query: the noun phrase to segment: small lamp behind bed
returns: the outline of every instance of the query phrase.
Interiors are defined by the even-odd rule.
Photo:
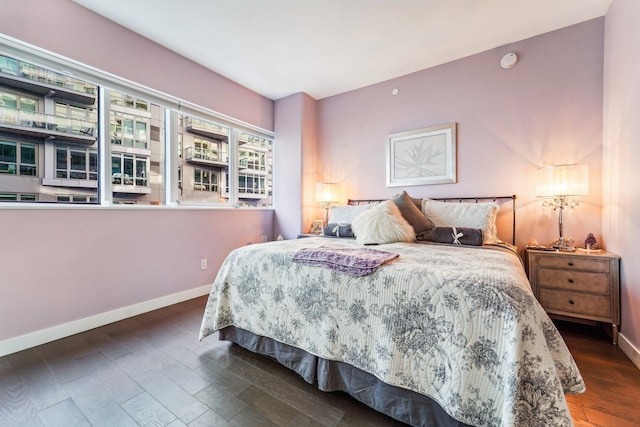
[[[321,208],[325,209],[325,226],[328,221],[329,208],[333,205],[338,203],[339,195],[339,184],[335,183],[316,183],[316,201],[320,206]]]
[[[566,208],[573,208],[579,205],[579,201],[575,197],[588,195],[588,165],[559,165],[541,168],[537,170],[536,189],[536,196],[548,198],[544,201],[543,206],[547,207],[551,207],[559,212],[559,219],[558,223],[559,231],[559,236],[557,249],[561,251],[572,251],[576,249],[568,245],[563,235],[563,210]]]

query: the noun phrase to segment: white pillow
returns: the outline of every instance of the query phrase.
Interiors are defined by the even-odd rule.
[[[397,242],[411,242],[415,241],[415,233],[413,227],[403,218],[399,209],[392,200],[388,200],[374,206],[358,215],[353,221],[351,226],[352,230],[356,237],[356,241],[360,244],[381,244]]]
[[[436,201],[429,199],[422,200],[422,213],[438,227],[464,227],[481,229],[483,233],[483,243],[492,243],[499,242],[497,235],[496,219],[499,209],[498,204],[494,202],[482,203],[469,203],[447,202]]]
[[[356,217],[361,213],[372,208],[374,206],[378,204],[374,204],[352,205],[347,205],[335,206],[331,208],[328,223],[335,224],[351,224]]]

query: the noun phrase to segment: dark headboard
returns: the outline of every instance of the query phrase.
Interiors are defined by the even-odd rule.
[[[516,194],[508,196],[499,196],[477,197],[457,197],[435,198],[430,198],[430,199],[439,201],[455,203],[467,202],[471,202],[475,203],[492,201],[506,203],[510,200],[511,201],[512,235],[512,244],[515,245],[516,237],[516,210],[515,208]],[[377,203],[390,199],[348,199],[348,205],[359,205],[366,204]]]

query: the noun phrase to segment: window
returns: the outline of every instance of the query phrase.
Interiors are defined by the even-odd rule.
[[[36,161],[36,147],[34,144],[20,143],[20,175],[25,176],[37,176]]]
[[[146,187],[149,185],[148,180],[149,158],[144,156],[139,156],[122,153],[120,154],[112,154],[112,183],[114,184],[128,186],[141,186]],[[114,193],[118,191],[118,189],[114,189]]]
[[[0,140],[0,173],[12,175],[31,176],[37,176],[36,159],[36,145],[28,143]]]
[[[160,205],[164,200],[164,176],[165,148],[164,144],[165,114],[164,108],[151,102],[124,93],[110,91],[110,123],[112,163],[111,172],[113,188],[113,202],[132,204],[149,204]]]
[[[98,150],[85,147],[61,145],[56,145],[56,178],[63,179],[88,180],[96,181],[98,178]]]
[[[56,201],[60,203],[67,203],[82,204],[97,203],[97,198],[93,196],[87,195],[56,195]]]
[[[218,188],[217,181],[218,183],[217,173],[204,169],[194,169],[194,190],[201,191],[210,191],[217,192]]]
[[[229,194],[225,186],[220,185],[220,176],[227,176],[230,164],[229,159],[230,144],[229,139],[230,131],[228,127],[210,121],[179,115],[177,121],[178,125],[178,140],[185,155],[179,157],[177,167],[180,192],[179,201],[186,202],[229,203]]]
[[[149,126],[148,119],[141,117],[137,117],[123,114],[113,111],[111,123],[111,143],[113,144],[144,149],[148,149],[149,141],[147,134],[147,130]]]
[[[18,75],[19,71],[18,61],[12,58],[7,57],[0,54],[0,72],[7,74],[10,74],[16,76]]]
[[[0,140],[0,173],[16,175],[18,170],[17,165],[17,144],[14,142],[4,141]]]
[[[164,204],[166,195],[173,197],[172,201],[249,206],[271,206],[272,170],[272,141],[261,132],[247,133],[251,126],[113,76],[60,58],[56,59],[24,46],[25,56],[38,58],[33,62],[51,64],[51,69],[3,55],[0,44],[0,197],[0,201],[20,201],[70,203]],[[118,90],[102,89],[96,84],[53,71],[53,67],[69,70]],[[110,182],[111,192],[99,201],[98,192],[101,171]],[[165,158],[170,152],[172,156],[172,172],[166,177]],[[178,193],[164,187],[177,182]],[[100,158],[106,159],[106,171],[101,170]],[[107,118],[105,123],[99,122],[98,116]],[[165,129],[171,129],[171,141]],[[168,127],[169,116],[173,121]]]
[[[238,198],[241,205],[250,206],[271,206],[272,202],[272,168],[273,144],[271,140],[260,136],[242,132],[238,138]]]
[[[32,194],[10,193],[0,193],[0,202],[13,202],[18,201],[29,202],[33,202],[38,200],[36,194]]]
[[[147,101],[141,100],[125,94],[113,91],[110,93],[111,105],[118,105],[118,106],[131,108],[143,111],[149,111],[149,104]]]
[[[37,104],[38,102],[36,98],[29,97],[9,92],[4,90],[0,90],[0,107],[3,107],[30,112],[37,112]]]
[[[75,202],[82,200],[97,203],[98,171],[99,173],[97,134],[97,86],[93,84],[32,64],[0,55],[0,64],[10,64],[10,72],[1,71],[0,96],[0,130],[8,138],[0,140],[0,190],[5,195],[0,201],[63,202]]]

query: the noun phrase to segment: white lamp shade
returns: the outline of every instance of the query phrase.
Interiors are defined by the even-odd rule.
[[[339,198],[339,185],[336,183],[316,183],[316,203],[337,203]]]
[[[541,168],[537,170],[536,183],[536,197],[542,197],[571,196],[584,196],[588,195],[588,165],[559,165]]]

